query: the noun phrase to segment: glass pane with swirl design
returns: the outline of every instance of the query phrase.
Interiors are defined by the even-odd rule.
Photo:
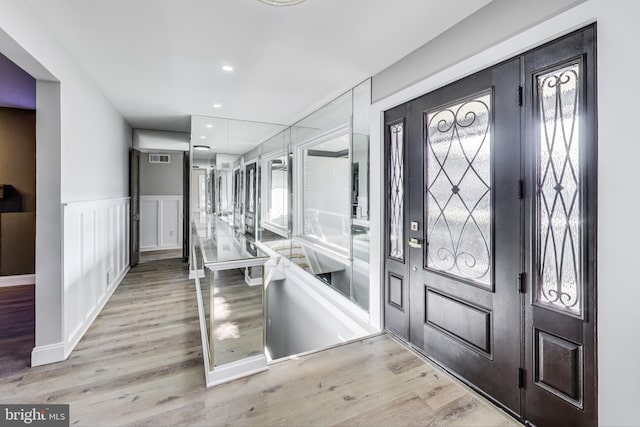
[[[578,91],[580,77],[578,64],[573,64],[558,70],[537,77],[538,109],[540,118],[538,194],[537,213],[539,219],[538,228],[538,254],[540,278],[536,296],[539,301],[579,314],[581,310],[581,273],[582,267],[581,254],[581,190],[579,153],[580,149]]]
[[[249,204],[248,209],[250,213],[254,213],[255,209],[255,199],[254,195],[255,187],[255,168],[250,169],[249,178]]]
[[[398,259],[403,259],[404,255],[404,195],[403,162],[404,141],[403,134],[403,124],[399,123],[394,125],[390,126],[389,181],[389,251],[389,256]]]
[[[491,283],[492,264],[491,225],[491,93],[487,92],[471,99],[430,112],[426,114],[427,156],[427,267],[486,285]]]

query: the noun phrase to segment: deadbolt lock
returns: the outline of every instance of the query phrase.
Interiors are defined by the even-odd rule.
[[[415,221],[412,221],[411,224],[411,230],[414,231],[419,231],[419,222]]]

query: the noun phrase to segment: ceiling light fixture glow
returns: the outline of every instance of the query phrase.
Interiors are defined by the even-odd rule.
[[[232,66],[228,65],[224,65],[220,68],[223,68],[221,69],[228,72],[232,72],[234,68]]]
[[[220,104],[214,104],[213,107],[216,108],[220,108],[223,106]]]
[[[209,128],[213,128],[214,127],[213,124],[207,124],[206,127]]]
[[[206,136],[202,135],[201,137],[200,135],[200,139],[204,139],[202,140],[206,139]]]
[[[193,148],[193,150],[198,151],[208,151],[210,150],[210,146],[204,145],[194,145]]]
[[[303,2],[305,0],[257,0],[259,1],[266,4],[274,6],[290,6],[298,4]]]

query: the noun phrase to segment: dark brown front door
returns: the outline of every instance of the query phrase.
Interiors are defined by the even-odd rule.
[[[251,163],[246,166],[246,172],[245,170],[246,178],[245,223],[245,233],[251,235],[255,235],[257,211],[257,174],[256,163]]]
[[[592,425],[596,423],[595,356],[595,134],[594,26],[468,77],[385,112],[385,327],[523,420],[538,425]]]
[[[140,177],[140,151],[132,149],[130,153],[130,266],[133,267],[138,264],[140,257]]]

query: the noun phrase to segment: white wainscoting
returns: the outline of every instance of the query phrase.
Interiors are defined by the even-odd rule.
[[[63,204],[63,279],[64,291],[63,296],[64,340],[65,357],[66,359],[93,322],[129,270],[129,210],[130,202],[128,197],[124,198]]]
[[[182,248],[183,212],[183,197],[178,195],[174,196],[154,196],[140,196],[140,251],[147,251],[173,249],[178,249]]]

